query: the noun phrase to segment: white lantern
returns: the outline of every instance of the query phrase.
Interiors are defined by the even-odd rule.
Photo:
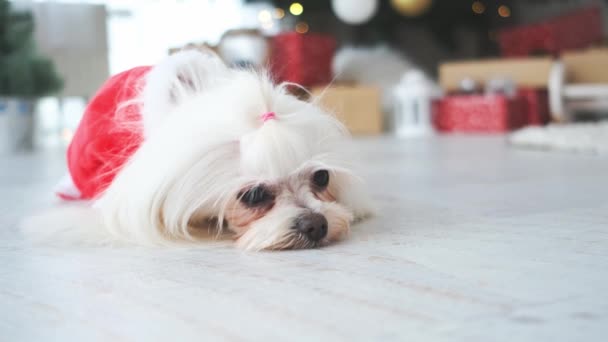
[[[364,23],[370,20],[376,12],[378,8],[378,0],[332,0],[332,9],[336,16],[345,23],[355,25]]]
[[[417,70],[413,70],[405,73],[400,82],[393,90],[394,106],[394,125],[396,134],[403,137],[420,136],[428,135],[433,133],[432,114],[432,102],[442,96],[442,92],[440,88],[426,77],[422,71]]]

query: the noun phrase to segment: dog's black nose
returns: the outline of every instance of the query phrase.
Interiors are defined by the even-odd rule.
[[[298,231],[303,234],[309,239],[313,241],[318,241],[322,239],[327,235],[328,227],[328,223],[326,219],[323,215],[316,213],[309,213],[301,215],[297,218],[295,224],[294,228]]]

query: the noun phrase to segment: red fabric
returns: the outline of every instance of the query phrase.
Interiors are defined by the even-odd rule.
[[[526,123],[524,104],[520,97],[510,98],[503,95],[450,95],[438,101],[435,106],[434,124],[439,131],[444,132],[491,133],[501,133],[524,126]]]
[[[125,101],[134,99],[138,94],[138,87],[140,82],[150,69],[150,67],[137,67],[111,77],[101,88],[88,105],[72,140],[67,153],[68,168],[74,184],[81,194],[81,199],[93,199],[105,190],[125,163],[140,145],[143,139],[143,128],[138,107],[134,105],[128,105],[119,110],[118,106]],[[63,199],[75,199],[60,195]]]
[[[273,38],[271,46],[270,63],[270,68],[273,75],[279,82],[293,82],[308,87],[317,85],[330,83],[332,78],[332,62],[336,46],[336,40],[331,36],[311,33],[307,34],[302,34],[293,32],[279,34]]]
[[[557,55],[565,50],[586,48],[602,41],[603,33],[601,9],[597,6],[593,6],[565,14],[536,24],[524,25],[502,30],[498,33],[498,41],[500,46],[501,54],[508,57],[519,57],[537,54],[548,54]]]

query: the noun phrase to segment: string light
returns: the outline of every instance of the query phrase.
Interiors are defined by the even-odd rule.
[[[258,20],[262,23],[264,23],[272,21],[272,15],[270,11],[268,10],[261,10],[258,14]]]
[[[290,13],[294,15],[294,16],[298,16],[302,14],[304,9],[302,5],[299,3],[295,2],[291,4],[289,8]]]
[[[500,7],[499,5],[498,12],[499,16],[506,18],[511,16],[511,11],[509,7],[505,5],[501,5]]]
[[[274,18],[278,19],[282,19],[285,15],[285,11],[284,10],[280,8],[276,8],[274,11]]]
[[[309,30],[309,25],[305,22],[298,22],[295,27],[296,32],[300,33],[301,34],[307,33]]]
[[[472,5],[472,11],[476,14],[482,14],[484,13],[486,8],[484,4],[480,1],[474,1]]]

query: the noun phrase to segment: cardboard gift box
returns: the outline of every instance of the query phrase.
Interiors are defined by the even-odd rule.
[[[354,135],[375,135],[383,133],[383,115],[381,109],[381,101],[380,90],[376,87],[353,85],[340,85],[327,88],[323,87],[315,87],[312,91],[313,96],[320,96],[319,103],[322,107],[337,117],[349,130]]]
[[[336,41],[332,36],[312,33],[304,34],[293,32],[279,34],[272,39],[269,65],[271,72],[276,80],[280,82],[292,82],[300,84],[307,87],[311,87],[317,85],[330,83],[332,79],[332,61],[335,53],[336,45]]]
[[[603,37],[602,16],[600,7],[594,6],[575,11],[535,24],[519,26],[498,31],[498,42],[502,55],[507,57],[524,56],[539,54],[546,54],[557,55],[565,50],[586,48],[594,44],[601,42]]]
[[[450,95],[436,102],[435,107],[434,124],[438,131],[443,132],[490,133],[500,133],[523,127],[527,122],[522,98],[517,96],[511,98],[504,95],[479,95]]]
[[[604,84],[608,83],[608,48],[602,47],[604,48],[594,48],[581,51],[567,51],[562,54],[561,59],[564,64],[566,71],[566,80],[568,84]]]
[[[521,87],[534,88],[546,88],[548,84],[549,78],[554,62],[553,58],[549,57],[529,57],[527,58],[489,59],[479,60],[459,61],[442,63],[439,67],[439,80],[441,87],[448,91],[456,91],[460,90],[460,84],[463,79],[472,79],[480,84],[484,84],[493,79],[506,76],[516,84]]]

